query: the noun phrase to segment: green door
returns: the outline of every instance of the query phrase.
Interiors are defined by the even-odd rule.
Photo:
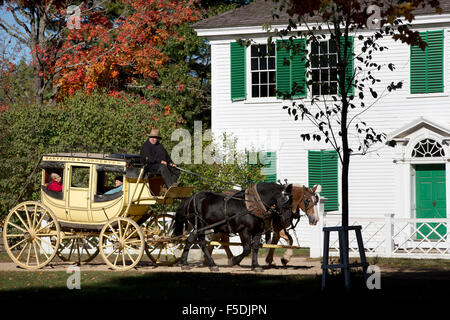
[[[416,218],[446,218],[446,192],[445,169],[445,164],[431,164],[427,165],[416,165]],[[426,225],[421,227],[420,228],[417,234],[417,239],[422,239],[428,235],[428,239],[438,239],[446,234],[446,227],[442,225],[435,230],[433,230],[438,224],[434,223],[430,223],[431,228]]]

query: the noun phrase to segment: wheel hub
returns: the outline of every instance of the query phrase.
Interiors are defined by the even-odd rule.
[[[116,249],[122,250],[124,247],[122,241],[116,241],[113,245],[114,250],[118,250]]]
[[[24,237],[26,241],[31,242],[36,238],[33,232],[31,231],[27,231],[26,233],[25,231]]]

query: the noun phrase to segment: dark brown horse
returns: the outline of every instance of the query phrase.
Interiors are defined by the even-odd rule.
[[[292,218],[300,218],[300,210],[306,214],[309,220],[310,225],[316,225],[319,220],[317,206],[321,189],[321,185],[315,185],[312,189],[302,185],[293,184],[292,187]],[[270,241],[270,244],[277,244],[280,239],[281,238],[285,239],[290,247],[293,245],[293,240],[287,229],[292,225],[292,219],[288,221],[283,221],[275,216],[273,220],[273,235]],[[216,233],[210,236],[210,240],[224,243],[229,243],[229,235],[224,233]],[[287,248],[281,260],[283,265],[287,265],[292,255],[292,249]],[[273,260],[274,248],[270,248],[267,256],[265,260],[268,265],[274,265]],[[228,245],[222,245],[227,255],[229,264],[231,264],[233,255]],[[214,246],[209,246],[209,253],[211,254]]]
[[[217,270],[218,268],[207,249],[205,235],[207,230],[213,229],[215,233],[238,233],[240,237],[243,248],[242,254],[232,258],[232,265],[239,264],[245,256],[252,252],[252,270],[257,271],[262,271],[257,260],[257,255],[260,244],[261,235],[265,233],[269,221],[278,216],[284,223],[291,220],[292,213],[291,204],[292,200],[291,191],[292,185],[281,185],[274,183],[259,183],[253,188],[249,188],[245,191],[241,191],[230,197],[220,193],[204,191],[197,193],[190,200],[186,199],[182,202],[175,215],[174,229],[173,236],[180,236],[183,232],[183,228],[190,224],[192,228],[186,242],[181,261],[183,270],[188,268],[187,257],[190,248],[196,239],[206,257],[207,263],[211,270]],[[266,211],[266,215],[262,217],[249,209],[254,204]],[[257,199],[249,201],[248,195],[249,190],[256,190]]]

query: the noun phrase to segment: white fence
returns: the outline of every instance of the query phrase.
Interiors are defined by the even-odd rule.
[[[450,240],[449,231],[450,219],[412,219],[394,218],[394,214],[387,214],[383,217],[378,218],[360,217],[354,217],[350,216],[350,221],[349,225],[361,225],[364,245],[367,256],[410,258],[433,258],[450,259]],[[321,257],[323,253],[323,235],[322,228],[341,225],[341,215],[328,215],[324,212],[320,218],[319,224],[314,229],[310,250],[310,257]],[[330,255],[339,255],[339,244],[337,233],[330,233]],[[354,233],[350,231],[349,236],[349,246],[350,256],[359,257],[357,242]]]

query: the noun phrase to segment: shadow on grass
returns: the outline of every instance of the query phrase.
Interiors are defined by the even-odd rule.
[[[342,275],[330,275],[326,292],[321,291],[321,276],[285,276],[251,275],[215,273],[133,273],[125,274],[115,273],[98,283],[90,283],[81,279],[81,290],[69,290],[65,287],[24,289],[0,291],[0,300],[16,299],[16,301],[29,300],[36,302],[58,300],[60,305],[67,305],[67,302],[96,301],[103,301],[102,306],[114,306],[114,301],[125,300],[129,302],[149,301],[141,306],[162,308],[172,315],[181,315],[183,308],[190,304],[197,305],[214,305],[225,308],[227,304],[251,304],[266,305],[272,315],[292,312],[292,308],[296,309],[305,306],[317,308],[327,313],[343,305],[381,306],[388,301],[395,303],[436,303],[448,299],[450,284],[450,271],[425,271],[421,272],[381,274],[381,290],[369,290],[365,287],[361,272],[352,274],[352,290],[348,294],[344,291]]]

